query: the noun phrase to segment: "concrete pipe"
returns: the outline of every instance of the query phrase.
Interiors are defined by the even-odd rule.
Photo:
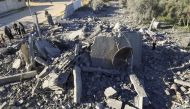
[[[96,36],[94,43],[91,48],[92,66],[96,67],[109,68],[116,68],[127,64],[129,59],[131,58],[132,48],[130,43],[127,38],[123,36],[119,37],[113,36],[109,37],[105,36],[98,36],[97,38]]]
[[[132,49],[128,47],[122,47],[124,48],[120,48],[115,54],[112,59],[112,63],[113,65],[118,67],[121,66],[126,65],[128,63],[128,59],[130,58],[132,53]]]

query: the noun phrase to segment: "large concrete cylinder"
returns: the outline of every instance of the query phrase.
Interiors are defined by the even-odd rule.
[[[97,36],[95,39],[94,43],[91,48],[92,66],[96,67],[109,68],[115,68],[123,66],[128,64],[128,59],[130,59],[132,55],[132,49],[131,45],[129,41],[126,37],[120,36],[122,37],[110,36],[112,37],[102,36]]]
[[[92,62],[92,66],[96,67],[109,68],[114,69],[112,68],[121,67],[129,63],[133,65],[134,69],[141,69],[142,63],[142,36],[138,33],[135,31],[124,31],[119,35],[122,37],[118,37],[110,35],[109,37],[107,36],[97,36],[95,39],[94,43],[91,48],[91,54]],[[130,62],[133,61],[132,63]],[[131,59],[133,60],[130,60]]]

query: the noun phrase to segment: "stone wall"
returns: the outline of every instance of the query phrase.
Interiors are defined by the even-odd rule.
[[[16,9],[23,8],[21,7],[26,7],[26,5],[25,0],[3,0],[5,1],[0,1],[0,5],[1,9],[0,10],[0,14],[3,13]]]

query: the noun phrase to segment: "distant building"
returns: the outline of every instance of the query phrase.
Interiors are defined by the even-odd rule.
[[[25,0],[0,0],[0,6],[1,10],[0,8],[0,14],[3,13],[16,9],[19,9],[23,7],[26,7],[26,3]]]

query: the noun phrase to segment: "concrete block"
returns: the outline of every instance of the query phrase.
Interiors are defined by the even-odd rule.
[[[106,102],[109,107],[112,108],[117,109],[121,109],[122,107],[122,102],[118,100],[114,99],[108,99]]]
[[[43,82],[42,87],[44,89],[50,89],[55,91],[56,90],[61,90],[62,88],[58,86],[57,85],[57,81],[58,75],[55,73],[50,73],[49,76],[49,78],[48,78]]]
[[[21,59],[15,59],[13,63],[12,68],[19,69],[21,65]]]
[[[37,74],[37,78],[43,78],[50,73],[51,67],[50,69],[47,65],[38,76]]]
[[[136,108],[131,106],[130,107],[127,103],[124,108],[125,109],[138,109]]]
[[[18,82],[23,79],[23,80],[26,79],[32,78],[36,76],[37,74],[37,72],[35,71],[29,71],[31,72],[22,73],[8,76],[4,77],[0,77],[0,86],[3,85],[10,83],[17,82]]]
[[[61,51],[57,48],[56,48],[50,43],[46,40],[42,39],[44,40],[37,40],[35,43],[36,46],[38,51],[41,55],[42,56],[47,59],[49,57],[50,58],[54,58],[60,55]]]
[[[44,66],[48,66],[48,63],[46,61],[39,57],[35,57],[34,60]]]
[[[45,47],[46,52],[48,53],[48,57],[58,57],[60,55],[61,51],[57,48],[51,47],[53,48],[47,47]]]
[[[104,109],[104,105],[101,103],[97,103],[95,107],[95,109]]]
[[[84,37],[84,31],[83,33],[82,29],[75,31],[73,31],[68,37],[69,40],[73,40],[73,41],[77,39],[83,39]]]
[[[109,88],[105,89],[104,94],[106,97],[107,98],[111,97],[112,96],[117,93],[117,91],[111,87],[107,87]]]

